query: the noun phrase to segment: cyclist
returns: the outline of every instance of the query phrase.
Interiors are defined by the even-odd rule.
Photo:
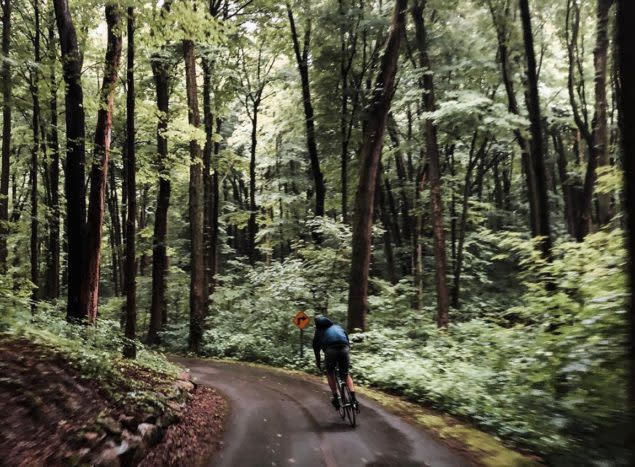
[[[358,408],[358,404],[355,393],[355,389],[353,381],[349,373],[350,357],[349,358],[350,343],[347,334],[343,328],[326,317],[322,316],[315,317],[315,332],[313,340],[313,347],[315,355],[317,368],[321,370],[321,356],[320,351],[324,351],[327,380],[333,396],[332,403],[335,408],[339,410],[340,406],[335,378],[335,367],[339,367],[340,376],[346,383],[350,391],[353,404]]]

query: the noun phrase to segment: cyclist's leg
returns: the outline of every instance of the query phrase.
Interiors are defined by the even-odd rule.
[[[335,395],[337,392],[336,382],[334,372],[328,372],[328,369],[326,375],[327,376],[327,380],[332,393]]]
[[[334,407],[339,408],[339,402],[337,386],[335,378],[335,370],[337,362],[336,356],[332,349],[325,349],[325,365],[327,380],[332,393],[332,403]]]

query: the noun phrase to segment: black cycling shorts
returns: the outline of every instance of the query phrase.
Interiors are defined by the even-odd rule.
[[[330,346],[325,349],[325,361],[326,371],[329,373],[334,373],[336,367],[339,367],[340,378],[345,379],[349,372],[350,361],[349,350],[350,350],[349,346],[344,344],[345,345],[336,345]]]

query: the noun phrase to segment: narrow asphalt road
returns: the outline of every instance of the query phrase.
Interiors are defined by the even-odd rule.
[[[330,405],[327,385],[272,371],[243,365],[194,360],[178,360],[183,365],[190,368],[194,381],[217,389],[227,396],[230,402],[230,414],[221,449],[209,463],[212,467],[279,466],[325,467],[386,466],[410,467],[415,466],[446,467],[472,465],[467,460],[423,430],[413,426],[385,410],[375,403],[360,397],[361,413],[358,418],[359,425],[354,429],[344,423]]]

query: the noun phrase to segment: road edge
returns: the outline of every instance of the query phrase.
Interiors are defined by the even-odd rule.
[[[442,443],[449,447],[462,453],[466,458],[478,465],[486,467],[536,467],[545,465],[540,458],[532,454],[524,453],[506,445],[502,440],[491,434],[484,432],[464,421],[408,401],[403,398],[372,388],[356,384],[358,393],[374,401],[390,412],[431,434]],[[299,370],[277,367],[259,363],[236,360],[205,357],[205,358],[184,354],[167,355],[172,362],[176,359],[192,359],[220,363],[239,365],[263,369],[297,377],[321,384],[326,383],[324,378]]]

